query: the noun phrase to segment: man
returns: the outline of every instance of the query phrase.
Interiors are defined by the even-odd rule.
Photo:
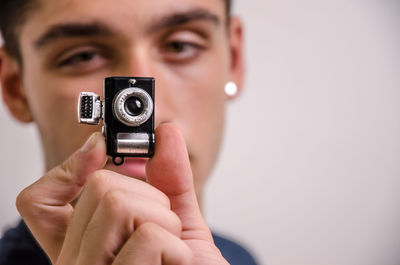
[[[242,248],[222,238],[215,237],[215,243],[200,211],[203,187],[217,156],[222,134],[225,104],[231,97],[224,92],[224,85],[231,80],[241,89],[243,79],[242,30],[241,21],[229,15],[230,1],[218,0],[79,0],[33,0],[3,1],[0,6],[0,25],[5,44],[0,53],[0,76],[3,98],[13,116],[21,122],[35,122],[39,130],[44,151],[47,173],[36,182],[21,192],[17,199],[17,207],[30,231],[53,264],[228,264],[254,264],[253,260]],[[117,167],[106,157],[104,140],[97,127],[78,124],[76,120],[76,105],[79,91],[91,91],[101,95],[103,79],[108,76],[151,76],[156,78],[156,147],[153,159],[126,159],[124,165]],[[17,228],[6,233],[1,242],[1,264],[47,264],[45,257],[38,249],[22,222]]]

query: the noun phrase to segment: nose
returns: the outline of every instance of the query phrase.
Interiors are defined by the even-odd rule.
[[[168,89],[175,85],[171,82],[170,83],[171,77],[168,68],[151,55],[145,48],[135,47],[131,52],[125,63],[121,64],[119,68],[118,74],[135,77],[155,77],[155,127],[162,123],[169,122],[175,122],[176,115],[174,115],[174,98],[179,95],[173,95]]]
[[[127,76],[144,77],[153,77],[153,63],[151,59],[150,55],[148,51],[146,51],[145,47],[136,46],[132,48],[119,65],[118,70],[119,74],[122,74]]]

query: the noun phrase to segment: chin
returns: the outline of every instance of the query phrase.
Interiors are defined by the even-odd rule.
[[[118,166],[113,164],[112,160],[113,159],[109,158],[106,164],[105,169],[110,170],[128,177],[134,178],[145,181],[146,179],[146,164],[148,160],[148,158],[143,158],[125,157],[125,160],[123,164]]]

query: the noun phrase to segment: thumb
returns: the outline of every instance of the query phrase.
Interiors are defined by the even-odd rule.
[[[175,126],[171,124],[161,124],[155,131],[156,140],[155,153],[152,159],[150,159],[147,165],[147,182],[163,192],[169,197],[171,205],[171,210],[177,214],[182,223],[182,239],[201,239],[211,241],[211,234],[202,217],[196,196],[193,181],[193,176],[190,163],[189,158],[184,139],[179,129]]]
[[[74,209],[70,203],[78,197],[89,175],[95,171],[103,167],[106,161],[107,157],[105,153],[105,145],[103,136],[99,133],[94,133],[81,148],[60,165],[52,169],[37,181],[22,191],[18,196],[16,202],[17,209],[35,237],[53,261],[57,257],[62,245],[69,220]]]

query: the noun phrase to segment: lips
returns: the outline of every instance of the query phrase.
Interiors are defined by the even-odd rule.
[[[142,180],[146,180],[146,171],[145,169],[148,158],[135,158],[125,157],[125,160],[123,164],[119,166],[114,165],[111,158],[109,158],[106,164],[105,169],[111,170],[117,173],[130,177]]]

